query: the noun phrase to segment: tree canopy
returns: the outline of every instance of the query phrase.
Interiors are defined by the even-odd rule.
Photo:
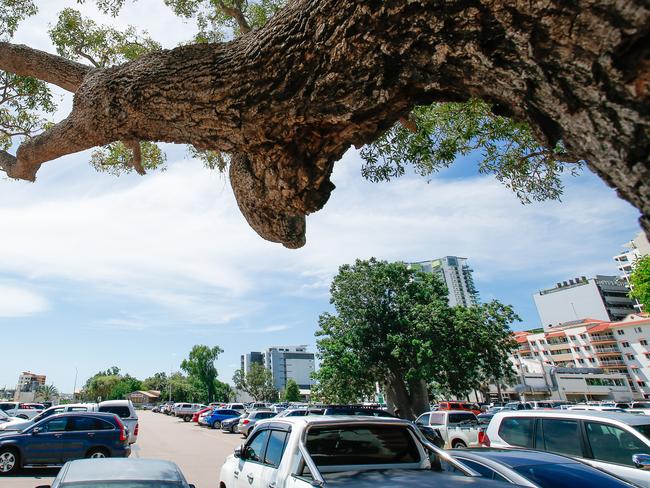
[[[509,325],[518,318],[509,306],[494,302],[468,308],[449,306],[446,288],[437,276],[413,270],[403,263],[391,263],[371,259],[366,261],[358,260],[352,265],[341,266],[331,285],[331,302],[336,310],[335,314],[325,313],[320,316],[317,345],[321,364],[316,376],[318,396],[327,401],[351,402],[373,397],[376,382],[385,390],[388,402],[408,418],[413,418],[429,408],[429,385],[452,395],[463,395],[485,382],[506,378],[512,374],[507,358],[514,346]]]
[[[249,394],[257,401],[275,401],[278,397],[278,393],[274,385],[271,371],[258,363],[252,363],[247,373],[240,369],[236,370],[233,376],[233,382],[235,387]]]
[[[299,384],[295,383],[297,382],[291,378],[287,380],[286,386],[284,392],[284,400],[288,402],[296,402],[301,400]]]
[[[220,395],[222,395],[223,386],[217,382],[218,373],[214,363],[223,351],[219,346],[210,347],[205,345],[195,345],[190,352],[188,358],[183,360],[180,368],[188,374],[190,381],[195,382],[198,387],[204,389],[206,393],[208,402],[215,401],[217,389],[220,389]]]
[[[630,282],[631,288],[630,296],[641,303],[645,312],[650,311],[650,255],[646,255],[637,260],[634,266],[634,270],[630,276]]]
[[[376,182],[403,175],[409,168],[427,177],[472,151],[480,151],[479,172],[495,175],[524,202],[560,198],[563,174],[576,174],[584,161],[642,212],[642,221],[648,230],[650,191],[647,186],[649,142],[647,63],[627,61],[646,58],[642,40],[650,15],[646,4],[632,0],[601,9],[598,4],[536,1],[515,6],[492,0],[478,9],[471,3],[456,1],[438,7],[436,0],[392,0],[360,9],[358,0],[256,0],[162,0],[179,18],[195,21],[197,34],[177,49],[167,50],[135,26],[119,30],[83,18],[72,6],[63,10],[49,32],[59,57],[7,42],[0,44],[0,82],[5,94],[0,100],[0,166],[10,177],[33,180],[42,163],[70,153],[97,146],[89,161],[99,170],[116,174],[165,168],[165,158],[156,141],[183,143],[209,167],[227,168],[238,204],[248,222],[262,237],[294,248],[304,244],[305,216],[323,207],[334,187],[329,180],[333,165],[350,145],[363,146],[364,176]],[[0,40],[9,41],[20,22],[37,11],[33,1],[0,0]],[[47,83],[53,83],[76,94],[71,116],[53,125],[47,117],[55,108]],[[100,10],[116,15],[128,0],[95,0]]]

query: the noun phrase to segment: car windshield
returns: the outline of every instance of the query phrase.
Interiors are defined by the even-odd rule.
[[[632,405],[632,409],[650,409],[650,402],[637,402],[639,403],[635,403]]]
[[[520,466],[512,468],[518,473],[537,484],[540,488],[574,488],[580,486],[588,486],[591,488],[631,488],[631,485],[619,479],[591,467],[576,463],[567,465],[563,464],[537,464],[530,466]]]
[[[650,440],[650,424],[646,424],[642,425],[636,425],[632,426],[635,430],[642,434],[646,439]]]

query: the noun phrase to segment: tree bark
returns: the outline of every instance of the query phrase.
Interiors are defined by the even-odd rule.
[[[414,420],[421,414],[429,410],[428,395],[428,389],[425,381],[421,380],[414,380],[407,383],[400,374],[390,370],[384,386],[388,405],[393,406],[393,410],[397,408],[400,413],[400,417],[405,419]]]
[[[496,112],[530,123],[541,143],[552,146],[561,139],[572,157],[588,160],[589,166],[639,210],[645,231],[650,231],[650,14],[646,0],[293,0],[265,26],[228,43],[192,45],[150,54],[116,68],[87,70],[48,59],[48,70],[38,68],[44,53],[0,43],[0,69],[32,75],[76,91],[72,114],[53,129],[22,144],[15,157],[0,154],[0,164],[10,176],[31,180],[42,163],[63,155],[112,142],[148,140],[191,144],[200,149],[222,151],[240,155],[231,171],[233,188],[243,214],[261,236],[293,248],[305,244],[305,216],[323,207],[335,186],[329,180],[334,164],[351,145],[362,147],[409,113],[414,105],[479,97],[493,104]],[[23,60],[15,58],[21,48]]]

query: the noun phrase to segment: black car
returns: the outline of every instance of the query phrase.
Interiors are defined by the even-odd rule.
[[[45,485],[36,488],[59,488],[76,487],[81,488],[110,486],[112,488],[194,488],[194,485],[189,484],[176,464],[172,462],[152,459],[104,459],[100,460],[80,460],[68,462],[61,470],[51,486]]]
[[[128,457],[131,453],[128,441],[128,431],[117,415],[105,413],[80,413],[76,412],[50,416],[19,432],[0,436],[0,475],[12,473],[22,467],[45,465],[61,465],[70,460],[85,458]]]
[[[533,488],[578,488],[582,487],[597,488],[632,488],[636,486],[603,471],[568,457],[541,451],[522,449],[502,449],[479,448],[475,449],[457,449],[447,451],[452,457],[487,478]]]
[[[221,423],[221,430],[227,432],[233,433],[237,432],[238,425],[240,420],[242,416],[238,417],[232,418],[231,419],[223,420]]]

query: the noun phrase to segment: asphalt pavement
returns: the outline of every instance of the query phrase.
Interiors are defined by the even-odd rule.
[[[219,472],[226,457],[231,454],[236,447],[245,441],[239,434],[232,434],[200,427],[192,423],[186,423],[175,418],[146,411],[138,411],[140,428],[137,442],[133,447],[131,457],[163,459],[173,461],[181,468],[189,483],[195,484],[197,488],[218,488]],[[0,488],[34,488],[38,486],[51,484],[59,469],[26,469],[11,477],[0,476]]]

